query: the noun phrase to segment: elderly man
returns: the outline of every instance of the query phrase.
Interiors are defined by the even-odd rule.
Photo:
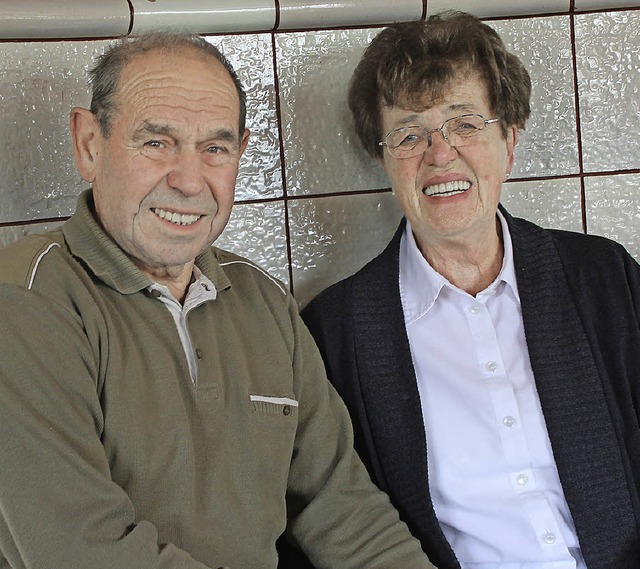
[[[499,208],[501,187],[511,171],[518,135],[529,115],[530,79],[521,62],[509,52],[493,29],[468,14],[450,13],[419,22],[394,25],[381,32],[367,49],[352,78],[349,102],[362,143],[388,174],[405,219],[386,250],[357,273],[325,291],[308,306],[303,315],[322,351],[330,378],[350,408],[359,451],[378,485],[389,493],[404,520],[439,569],[629,569],[640,564],[640,267],[620,245],[595,236],[544,230]]]
[[[321,568],[433,568],[383,493],[376,488],[353,450],[348,413],[325,377],[322,362],[289,294],[282,286],[246,260],[211,246],[230,218],[239,159],[250,137],[245,127],[245,95],[234,72],[219,51],[199,37],[155,33],[119,43],[106,52],[91,73],[93,92],[91,110],[76,108],[70,114],[77,169],[92,188],[80,196],[76,212],[60,230],[23,240],[0,252],[0,310],[3,326],[0,342],[0,566],[15,569],[178,569],[263,569],[277,567],[276,540],[283,532]]]

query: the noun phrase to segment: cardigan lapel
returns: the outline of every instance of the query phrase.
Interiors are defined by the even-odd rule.
[[[618,443],[599,376],[586,335],[569,289],[562,265],[550,233],[523,220],[514,219],[506,213],[513,243],[515,265],[527,343],[534,376],[563,489],[575,524],[584,558],[589,569],[628,567],[622,558],[612,558],[612,552],[626,551],[637,535],[635,520]]]
[[[378,481],[391,496],[394,503],[405,512],[406,521],[424,545],[437,543],[439,549],[427,551],[433,563],[442,568],[459,567],[437,521],[428,488],[427,453],[420,398],[406,331],[399,289],[399,244],[405,226],[404,219],[394,237],[383,253],[354,276],[352,291],[354,338],[362,395],[377,453],[386,480]]]

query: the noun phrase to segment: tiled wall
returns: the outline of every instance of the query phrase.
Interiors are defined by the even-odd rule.
[[[73,212],[76,196],[85,187],[74,169],[67,123],[70,107],[89,104],[84,70],[113,37],[157,26],[178,25],[209,35],[235,65],[249,92],[248,125],[254,135],[242,160],[233,217],[217,244],[253,259],[291,287],[302,305],[327,285],[353,272],[383,248],[401,217],[382,170],[358,147],[346,105],[346,84],[363,49],[384,23],[397,19],[419,18],[454,4],[447,0],[305,0],[236,0],[232,2],[195,0],[3,0],[0,7],[0,57],[0,246],[24,234],[56,226]],[[454,5],[485,18],[525,62],[533,78],[532,116],[516,150],[516,165],[510,182],[504,186],[503,202],[510,211],[546,226],[607,235],[621,242],[640,261],[640,102],[640,0],[458,0]]]

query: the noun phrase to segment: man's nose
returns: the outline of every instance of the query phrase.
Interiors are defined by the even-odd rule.
[[[206,185],[204,174],[204,166],[201,155],[196,149],[186,149],[182,148],[175,155],[170,168],[171,168],[167,176],[167,181],[170,186],[175,189],[186,195],[194,195],[198,194],[204,190]]]

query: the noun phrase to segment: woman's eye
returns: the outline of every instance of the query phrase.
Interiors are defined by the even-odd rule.
[[[467,122],[462,122],[464,123],[457,123],[455,126],[455,131],[460,133],[464,133],[469,134],[479,129],[476,126],[472,124]]]
[[[415,134],[411,134],[402,138],[402,139],[398,146],[401,147],[405,146],[409,147],[413,147],[418,144],[421,140],[422,136]]]

